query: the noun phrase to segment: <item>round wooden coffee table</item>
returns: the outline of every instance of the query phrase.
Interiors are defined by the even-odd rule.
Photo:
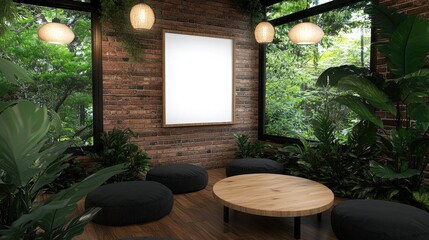
[[[300,217],[317,214],[320,220],[321,213],[327,210],[333,205],[334,199],[334,194],[330,189],[323,185],[314,181],[298,177],[279,174],[244,174],[226,178],[216,183],[213,187],[213,196],[217,199],[224,205],[224,221],[229,222],[229,208],[246,213],[265,216],[280,217],[294,217],[294,234],[295,238],[300,238]]]

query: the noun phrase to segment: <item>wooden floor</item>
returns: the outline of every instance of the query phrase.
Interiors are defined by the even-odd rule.
[[[85,231],[82,235],[75,238],[75,240],[109,240],[127,237],[149,236],[166,237],[183,240],[262,240],[293,239],[293,218],[285,218],[265,217],[246,214],[235,211],[231,211],[229,224],[223,223],[223,206],[215,200],[212,194],[212,188],[215,183],[225,177],[225,168],[208,170],[209,176],[209,184],[205,189],[194,193],[175,195],[175,197],[173,209],[169,215],[157,221],[140,225],[136,225],[121,227],[113,227],[103,226],[91,223],[86,226]],[[318,221],[316,216],[302,217],[301,239],[308,240],[335,240],[336,238],[331,229],[330,224],[330,210],[323,214],[321,223]],[[79,204],[80,211],[83,206],[83,200]]]

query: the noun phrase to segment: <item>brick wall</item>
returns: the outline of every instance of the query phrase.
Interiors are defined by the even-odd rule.
[[[138,134],[138,138],[133,140],[147,151],[152,158],[152,164],[158,164],[172,162],[186,162],[209,168],[223,166],[235,156],[235,144],[232,133],[237,132],[248,134],[254,140],[257,135],[258,103],[258,48],[248,24],[249,19],[233,8],[232,0],[211,0],[207,1],[193,0],[150,0],[146,2],[154,9],[156,20],[154,27],[149,31],[138,33],[143,54],[141,62],[129,62],[130,56],[125,52],[115,34],[122,34],[112,32],[108,26],[103,26],[103,87],[104,109],[104,130],[110,130],[115,127],[123,129],[130,128]],[[162,74],[163,70],[162,61],[162,33],[164,29],[232,37],[236,39],[236,77],[236,124],[232,125],[171,128],[162,128]]]

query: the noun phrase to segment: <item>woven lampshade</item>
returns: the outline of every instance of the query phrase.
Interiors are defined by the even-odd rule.
[[[75,38],[75,34],[73,32],[69,27],[64,24],[60,23],[58,19],[54,19],[53,22],[48,23],[42,26],[37,32],[40,39],[44,41],[49,43],[60,44],[67,44],[71,43],[74,39]]]
[[[315,44],[320,42],[324,35],[324,33],[322,29],[318,26],[312,23],[307,22],[303,22],[296,25],[289,31],[288,36],[291,41],[296,44]]]
[[[146,4],[140,3],[132,7],[130,14],[130,20],[132,25],[134,29],[141,30],[145,30],[151,29],[155,21],[155,16],[153,11],[150,6]]]
[[[257,42],[260,43],[271,43],[273,40],[275,32],[275,30],[271,23],[267,22],[261,22],[256,26],[255,33],[255,37]]]

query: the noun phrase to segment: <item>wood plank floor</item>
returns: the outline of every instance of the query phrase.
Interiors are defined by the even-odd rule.
[[[218,181],[226,177],[224,168],[208,170],[209,176],[209,185],[204,189],[197,192],[185,194],[175,195],[174,206],[172,212],[167,216],[157,221],[139,225],[134,225],[122,227],[113,227],[103,226],[92,223],[87,225],[83,234],[75,238],[75,240],[111,240],[126,237],[151,236],[166,237],[183,240],[264,240],[293,239],[293,218],[285,218],[265,217],[246,214],[235,211],[231,211],[229,224],[223,223],[223,206],[215,200],[212,194],[212,187]],[[335,240],[336,238],[330,227],[330,210],[323,214],[321,223],[318,221],[316,216],[302,217],[301,239],[308,240]],[[83,200],[78,204],[81,211],[83,207]],[[341,201],[341,199],[336,199],[336,202]]]

